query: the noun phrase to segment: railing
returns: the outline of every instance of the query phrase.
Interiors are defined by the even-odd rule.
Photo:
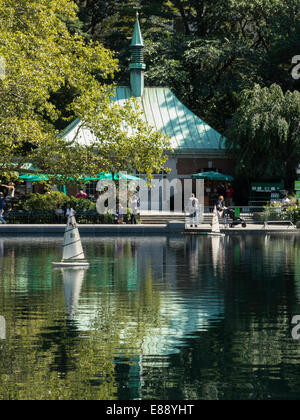
[[[273,223],[282,224],[288,224],[293,227],[292,214],[286,211],[284,207],[275,208],[271,207],[267,209],[261,206],[233,206],[229,208],[235,212],[235,216],[244,220],[248,224],[259,224],[266,226]],[[16,211],[11,210],[4,213],[4,217],[7,222],[11,224],[49,224],[66,223],[66,217],[58,221],[53,211],[24,211],[22,210]],[[78,210],[76,213],[76,218],[79,224],[93,224],[114,223],[113,215],[109,221],[106,216],[100,215],[94,210],[88,210],[82,211]],[[195,225],[211,223],[214,206],[202,207],[202,209],[195,218],[191,221],[190,214],[190,210],[187,210],[181,214],[185,219],[186,225],[192,224]],[[231,219],[227,216],[227,224],[230,225]],[[160,217],[159,213],[155,212],[155,217]],[[169,215],[174,215],[170,211]]]
[[[246,224],[262,224],[264,229],[269,224],[287,224],[290,226],[295,226],[292,219],[292,214],[286,211],[286,208],[282,207],[272,207],[268,208],[261,206],[231,206],[230,209],[232,209],[234,213],[234,217],[237,219],[239,218],[243,220]],[[207,224],[211,223],[214,206],[205,206],[203,212],[197,216],[193,218],[190,217],[190,212],[186,209],[185,216],[185,224],[188,225],[203,224]],[[234,225],[234,219],[227,215],[224,219],[220,220],[220,224],[228,226]]]
[[[292,215],[289,211],[288,213],[286,208],[282,207],[274,208],[276,207],[272,207],[265,209],[264,216],[264,227],[268,227],[269,224],[287,224],[291,227],[295,226],[292,219]]]

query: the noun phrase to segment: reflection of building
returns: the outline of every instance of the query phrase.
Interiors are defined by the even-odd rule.
[[[105,239],[105,246],[110,248],[113,253],[107,252],[107,259],[101,258],[101,270],[98,274],[104,284],[108,285],[105,294],[99,293],[89,296],[89,304],[87,308],[85,299],[79,300],[77,312],[75,316],[77,327],[83,331],[92,329],[96,318],[99,323],[98,329],[104,321],[109,300],[109,313],[114,314],[122,312],[122,321],[118,327],[118,346],[129,342],[139,355],[144,356],[150,355],[165,356],[177,352],[180,347],[184,345],[187,338],[198,332],[207,330],[213,322],[223,318],[224,308],[224,293],[215,282],[210,250],[211,243],[204,238],[193,238],[194,242],[190,244],[190,238],[178,237],[146,237],[144,238],[127,238]],[[196,272],[195,262],[210,272]],[[110,321],[112,327],[116,321],[113,316]],[[118,255],[113,256],[117,243]],[[200,277],[205,274],[205,279]]]
[[[170,137],[172,146],[175,154],[170,155],[167,165],[172,170],[170,175],[163,175],[171,179],[178,178],[182,179],[189,178],[191,174],[208,170],[218,170],[224,173],[232,174],[233,160],[227,155],[224,138],[216,131],[179,101],[172,91],[167,87],[144,87],[144,73],[146,68],[143,58],[143,51],[144,45],[139,23],[137,18],[131,45],[132,57],[130,67],[130,86],[118,86],[113,101],[122,106],[130,97],[135,97],[144,118],[149,124]],[[80,129],[80,121],[76,120],[67,127],[63,134],[66,139],[71,140],[76,136],[78,143],[90,144],[93,135],[88,129]]]

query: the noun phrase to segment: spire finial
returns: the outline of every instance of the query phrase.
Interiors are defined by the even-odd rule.
[[[136,18],[138,21],[139,15],[139,10],[141,10],[141,7],[139,6],[134,6],[136,7],[132,7],[136,10]]]

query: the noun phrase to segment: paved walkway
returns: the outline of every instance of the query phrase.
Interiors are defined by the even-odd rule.
[[[81,235],[86,236],[117,235],[147,235],[184,234],[204,234],[211,231],[211,226],[208,224],[203,224],[196,228],[186,227],[184,223],[180,222],[171,222],[164,225],[147,225],[143,224],[137,225],[79,225],[79,230]],[[8,225],[0,225],[0,237],[11,236],[59,236],[64,234],[65,225],[17,225]],[[227,234],[274,233],[300,233],[300,229],[296,229],[295,227],[286,225],[279,225],[273,224],[266,227],[256,224],[248,224],[246,228],[239,226],[232,228],[221,229]]]

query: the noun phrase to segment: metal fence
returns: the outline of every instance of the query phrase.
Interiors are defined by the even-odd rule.
[[[5,212],[4,218],[8,223],[13,224],[49,224],[66,223],[67,219],[65,217],[57,218],[54,212],[50,211],[40,211],[36,210],[32,211],[25,211],[21,210],[13,211],[14,210]],[[95,211],[76,211],[76,219],[78,223],[87,224],[95,224],[104,222],[104,217],[102,217]]]
[[[283,207],[279,207],[275,208],[274,207],[270,207],[270,208],[265,209],[264,216],[264,227],[266,227],[270,224],[283,224],[287,225],[291,227],[295,226],[293,222],[292,215],[291,213],[287,211],[287,209]]]
[[[290,226],[295,226],[293,222],[293,217],[291,213],[287,211],[287,209],[283,207],[272,207],[268,208],[261,206],[231,206],[230,209],[232,209],[234,214],[234,218],[227,216],[220,220],[220,223],[227,227],[231,227],[234,226],[236,220],[241,219],[247,224],[257,224],[262,225],[263,228],[268,226],[270,224],[284,224]],[[185,221],[186,225],[207,224],[211,224],[214,206],[205,206],[201,214],[193,218],[187,210],[185,213]]]

